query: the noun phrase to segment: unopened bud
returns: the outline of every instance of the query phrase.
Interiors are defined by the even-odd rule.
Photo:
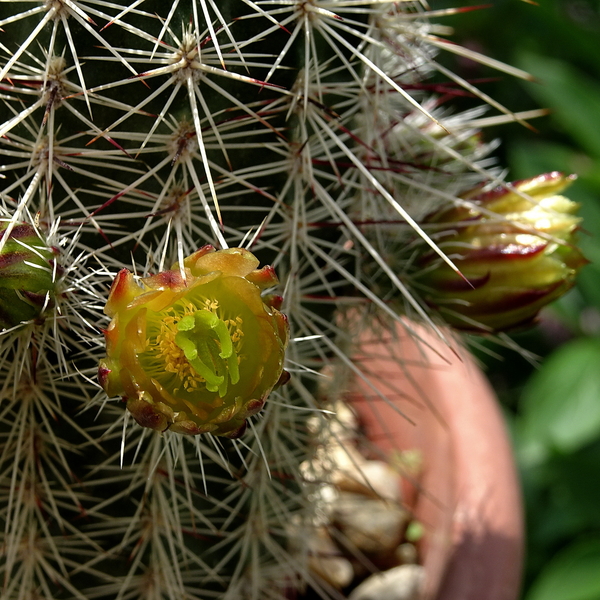
[[[54,306],[53,262],[55,257],[55,251],[47,246],[45,241],[31,224],[17,222],[8,233],[9,222],[0,222],[0,240],[4,243],[0,252],[0,328],[4,329],[16,326],[21,323],[41,317],[46,310]]]
[[[580,219],[575,215],[578,205],[560,194],[576,177],[554,172],[512,183],[512,190],[501,187],[482,193],[477,190],[464,195],[465,204],[433,213],[424,220],[424,225],[460,273],[456,272],[429,250],[418,263],[420,270],[415,279],[423,286],[426,301],[438,309],[450,324],[460,329],[480,331],[500,331],[531,324],[541,308],[562,295],[573,286],[578,270],[588,262],[575,245],[575,235]]]

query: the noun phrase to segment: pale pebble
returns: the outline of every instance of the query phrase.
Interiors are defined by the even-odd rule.
[[[341,490],[358,493],[383,499],[398,503],[401,501],[400,486],[400,478],[397,472],[385,462],[376,460],[369,460],[349,465],[334,475],[334,482]]]
[[[407,542],[398,546],[395,551],[395,555],[399,564],[415,564],[418,559],[418,553],[416,548],[414,544]]]
[[[308,540],[308,547],[309,553],[308,564],[311,571],[326,581],[335,588],[341,589],[349,585],[354,577],[354,570],[350,561],[340,555],[340,551],[332,540],[327,531],[323,528],[317,528],[310,536]]]
[[[421,588],[423,583],[424,575],[424,570],[422,566],[418,565],[402,565],[383,572],[371,575],[352,591],[347,600],[419,600]]]
[[[397,504],[367,497],[362,495],[342,492],[334,506],[331,515],[332,523],[340,532],[349,548],[355,548],[367,554],[384,554],[393,552],[400,542],[409,514]]]

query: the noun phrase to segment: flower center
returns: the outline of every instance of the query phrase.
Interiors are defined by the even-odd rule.
[[[241,329],[242,319],[221,319],[217,313],[219,303],[206,301],[205,308],[199,308],[191,304],[186,305],[183,316],[170,315],[163,317],[159,333],[156,338],[157,355],[163,363],[166,372],[175,374],[187,392],[194,392],[202,383],[208,392],[217,392],[222,397],[226,394],[230,382],[233,386],[240,381],[238,348],[243,334]]]

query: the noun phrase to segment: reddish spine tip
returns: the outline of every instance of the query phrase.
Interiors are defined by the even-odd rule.
[[[263,296],[263,302],[268,306],[277,310],[280,310],[282,306],[284,300],[282,296],[274,294]]]
[[[247,421],[244,421],[240,426],[233,430],[226,433],[220,434],[224,437],[226,437],[230,439],[237,439],[241,437],[245,432],[247,428]]]
[[[97,375],[98,381],[101,387],[106,390],[107,385],[109,376],[111,372],[111,370],[103,364],[100,364],[98,368],[98,373]]]

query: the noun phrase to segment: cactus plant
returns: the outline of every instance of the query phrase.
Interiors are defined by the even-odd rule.
[[[475,58],[517,76],[526,76],[442,39],[447,30],[431,21],[452,11],[428,10],[419,2],[345,0],[177,0],[169,4],[153,0],[82,0],[0,1],[0,127],[2,227],[0,254],[20,261],[11,284],[2,283],[0,351],[2,380],[0,403],[0,495],[2,598],[145,598],[286,598],[309,585],[325,598],[336,593],[308,569],[304,539],[316,519],[315,483],[299,465],[310,464],[318,438],[306,422],[317,417],[325,430],[336,420],[315,400],[318,380],[335,363],[359,373],[349,357],[357,330],[379,323],[401,322],[404,314],[437,329],[442,319],[426,301],[414,276],[415,252],[436,255],[454,271],[458,268],[437,244],[426,216],[434,211],[474,205],[464,190],[500,186],[535,204],[524,191],[505,183],[489,156],[494,144],[481,142],[482,109],[454,115],[446,105],[457,89],[465,89],[499,110],[507,121],[536,115],[515,115],[436,62],[436,52],[444,50]],[[210,395],[217,415],[188,402],[189,420],[173,386],[148,347],[164,358],[168,342],[189,388]],[[196,284],[219,289],[214,304],[184,303]],[[230,324],[230,306],[262,324],[249,333]],[[250,260],[250,267],[236,273],[235,257]],[[426,80],[434,70],[447,80],[433,85]],[[285,365],[291,381],[275,390]],[[234,347],[242,333],[252,339],[241,350]],[[282,314],[289,320],[290,340],[283,365],[287,331]]]

